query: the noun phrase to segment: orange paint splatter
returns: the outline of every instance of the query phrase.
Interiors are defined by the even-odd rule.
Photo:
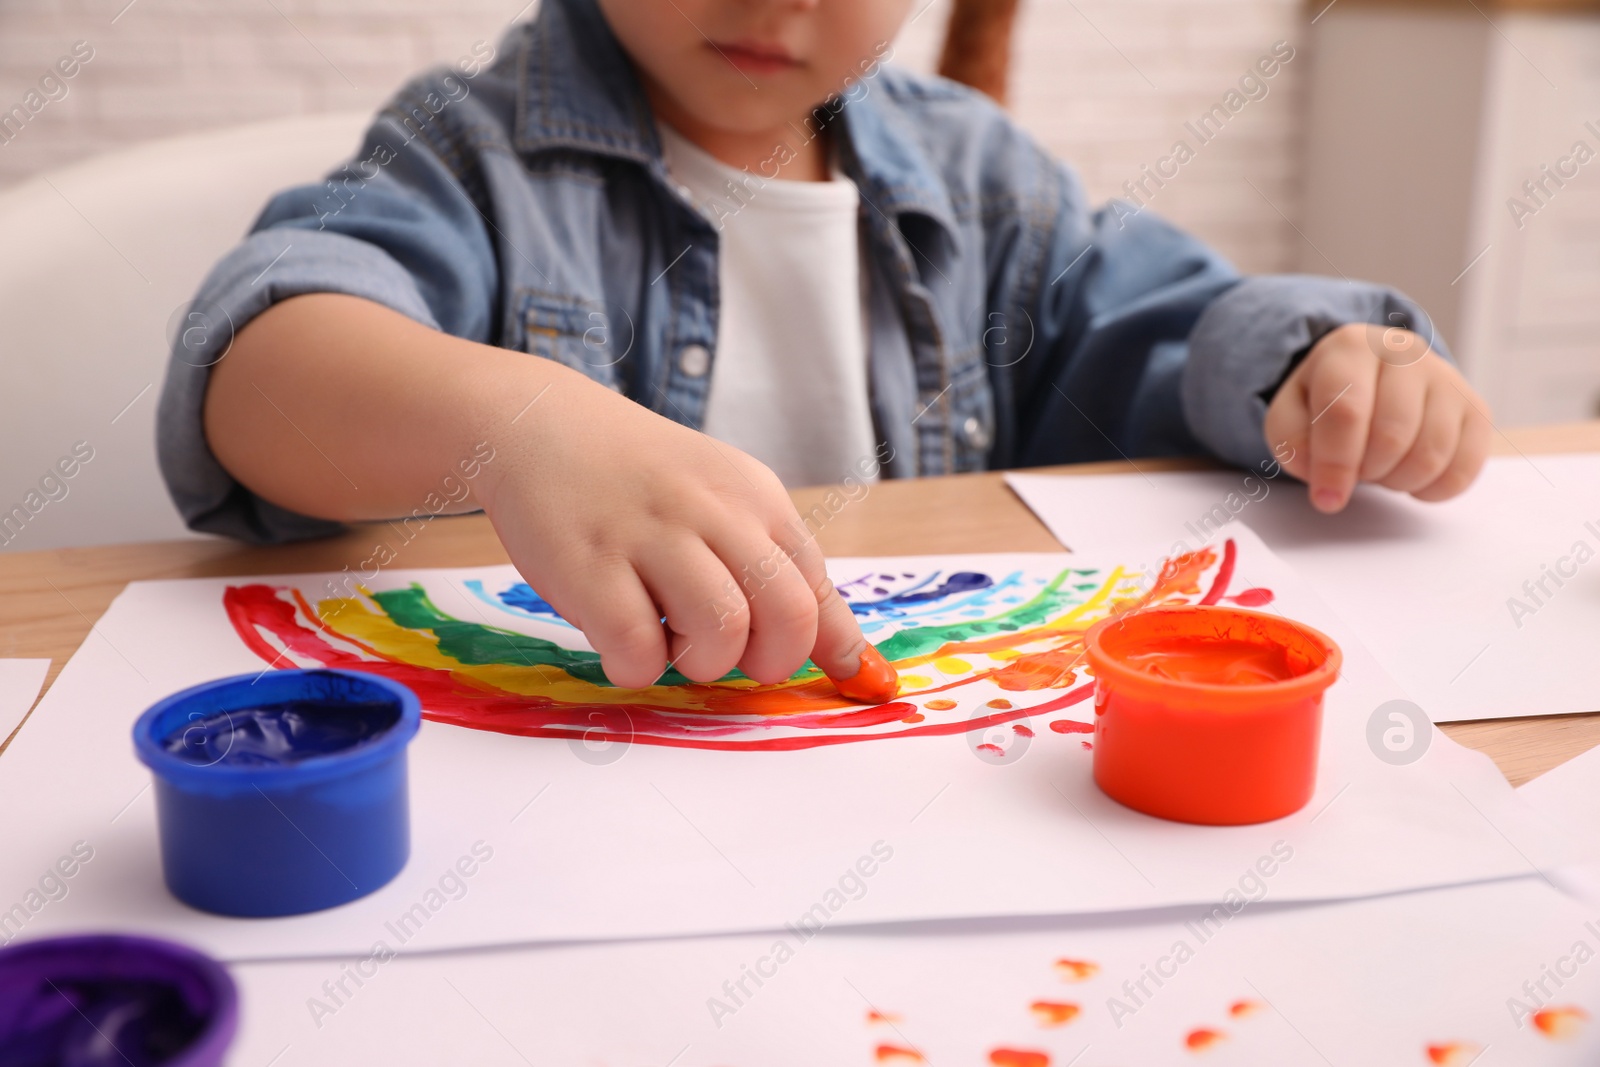
[[[1233,1003],[1229,1008],[1229,1014],[1235,1018],[1245,1018],[1256,1014],[1265,1009],[1264,1005],[1257,1001],[1241,1000]]]
[[[1060,648],[1036,653],[1026,653],[1018,657],[1007,666],[996,671],[991,678],[1001,688],[1008,691],[1026,692],[1050,688],[1066,688],[1077,680],[1076,668],[1082,665],[1084,656],[1080,643],[1077,647]]]
[[[995,1067],[1049,1067],[1050,1061],[1048,1054],[1038,1051],[998,1048],[989,1052],[989,1063]]]
[[[926,1063],[925,1057],[916,1050],[892,1045],[879,1045],[875,1051],[876,1061],[881,1064],[919,1064]]]
[[[1201,1028],[1191,1031],[1185,1038],[1185,1046],[1191,1051],[1199,1052],[1207,1049],[1226,1039],[1227,1034],[1214,1030]]]
[[[943,698],[937,698],[927,701],[925,705],[926,709],[934,711],[942,711],[954,709],[957,705],[955,701]]]
[[[1097,975],[1100,970],[1099,965],[1093,962],[1063,958],[1057,960],[1054,965],[1058,972],[1065,981],[1074,982],[1084,981]]]
[[[976,745],[976,751],[983,752],[996,756],[1005,756],[1005,750],[999,745],[988,743]]]
[[[899,720],[904,723],[912,724],[924,721],[925,717],[923,714],[915,712]]]
[[[1086,750],[1092,750],[1093,746],[1091,742],[1087,741],[1080,742],[1082,748]]]
[[[903,1021],[902,1017],[898,1014],[881,1012],[875,1009],[869,1009],[867,1016],[867,1022],[869,1025],[876,1024],[893,1024]]]
[[[1575,1037],[1589,1017],[1581,1008],[1568,1006],[1551,1008],[1538,1011],[1532,1017],[1532,1022],[1541,1034],[1555,1040],[1568,1040]]]
[[[1017,735],[1030,738],[1034,736],[1033,730],[1028,726],[1021,724],[1013,724],[1013,730]]]
[[[1055,1027],[1064,1025],[1070,1022],[1080,1014],[1080,1008],[1077,1004],[1049,1001],[1034,1001],[1029,1008],[1041,1026]]]
[[[1467,1042],[1452,1042],[1450,1043],[1426,1046],[1426,1052],[1429,1060],[1438,1067],[1466,1067],[1481,1051],[1480,1046]]]
[[[995,698],[986,702],[987,707],[999,710],[1010,710],[1014,705],[1009,700],[1002,698]]]

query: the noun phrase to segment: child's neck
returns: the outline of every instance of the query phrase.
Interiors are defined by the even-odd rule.
[[[797,181],[828,181],[831,177],[828,132],[816,132],[814,120],[808,123],[809,117],[759,133],[732,131],[710,126],[698,121],[660,92],[652,91],[647,93],[658,120],[670,126],[686,139],[721,162],[769,178]]]

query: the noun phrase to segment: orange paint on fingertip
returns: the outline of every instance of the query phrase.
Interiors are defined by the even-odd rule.
[[[876,705],[891,702],[898,694],[900,680],[898,673],[882,654],[869,643],[860,655],[858,672],[847,678],[830,678],[842,696],[859,703]]]
[[[1554,1040],[1567,1040],[1575,1037],[1589,1017],[1586,1012],[1579,1008],[1571,1006],[1564,1006],[1545,1009],[1535,1012],[1531,1018],[1534,1026],[1541,1034]]]
[[[1199,1052],[1210,1048],[1226,1039],[1226,1034],[1212,1029],[1200,1028],[1189,1032],[1185,1038],[1185,1046],[1191,1051]]]

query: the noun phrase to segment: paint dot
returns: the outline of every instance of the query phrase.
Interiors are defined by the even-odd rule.
[[[926,702],[924,706],[927,710],[936,711],[944,711],[953,709],[957,706],[956,701],[943,698],[936,698]]]
[[[1532,1021],[1541,1034],[1554,1040],[1568,1040],[1576,1036],[1588,1018],[1588,1014],[1578,1007],[1567,1006],[1546,1009],[1536,1012],[1532,1017]]]
[[[1229,1014],[1235,1018],[1245,1018],[1261,1012],[1265,1006],[1259,1002],[1249,1000],[1239,1000],[1230,1005]]]
[[[899,720],[904,723],[912,724],[921,722],[925,720],[925,716],[920,713],[913,713]]]
[[[996,698],[986,702],[987,707],[1000,710],[1007,710],[1013,708],[1013,704],[1009,700],[1002,698]]]
[[[1191,1051],[1200,1052],[1212,1047],[1226,1039],[1226,1034],[1215,1030],[1201,1028],[1191,1031],[1185,1038],[1185,1046]]]
[[[1030,738],[1034,736],[1033,730],[1027,726],[1022,724],[1014,724],[1013,729],[1016,734],[1020,736]]]
[[[1452,1042],[1426,1046],[1426,1053],[1430,1061],[1438,1067],[1467,1067],[1481,1050],[1479,1045],[1468,1042]]]
[[[881,1064],[920,1064],[926,1062],[925,1058],[918,1052],[913,1049],[890,1045],[879,1045],[875,1051],[876,1061]]]
[[[1089,961],[1062,958],[1055,961],[1054,966],[1063,980],[1070,982],[1078,982],[1087,980],[1097,975],[1100,971],[1099,965]]]
[[[989,1052],[989,1063],[995,1067],[1049,1067],[1050,1057],[1045,1053],[1036,1051],[998,1048]]]
[[[910,674],[901,676],[901,689],[903,693],[907,689],[921,689],[929,687],[932,683],[929,677],[921,675]]]
[[[981,752],[1000,757],[1005,756],[1005,751],[1001,746],[990,743],[976,745],[976,751]]]
[[[1260,587],[1253,587],[1243,590],[1234,596],[1224,598],[1245,607],[1257,607],[1273,602],[1274,594],[1272,590]]]
[[[1084,750],[1092,750],[1093,746],[1091,742],[1087,741],[1080,742],[1081,746]]]
[[[894,1013],[888,1013],[882,1012],[876,1009],[870,1009],[867,1013],[866,1020],[869,1025],[874,1024],[893,1024],[903,1021],[902,1016]]]
[[[1073,720],[1065,719],[1063,720],[1055,720],[1050,723],[1050,729],[1055,732],[1064,734],[1073,733],[1094,733],[1094,725]]]
[[[934,661],[934,668],[946,674],[961,674],[970,672],[973,668],[966,660],[956,657],[940,657]]]
[[[1081,1010],[1077,1004],[1048,1001],[1035,1001],[1029,1007],[1040,1026],[1055,1027],[1066,1025],[1079,1016]]]

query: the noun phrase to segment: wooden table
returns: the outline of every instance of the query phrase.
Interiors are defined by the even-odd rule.
[[[0,657],[50,657],[49,685],[123,586],[133,580],[329,571],[358,566],[382,540],[400,547],[403,540],[386,524],[364,524],[328,540],[267,548],[248,547],[217,539],[116,545],[0,555]],[[843,508],[817,534],[830,556],[1015,551],[1058,551],[1063,547],[993,473],[882,483]],[[1600,714],[1448,724],[1442,728],[1456,740],[1490,755],[1513,784],[1520,784],[1600,743]],[[507,558],[483,516],[437,519],[397,551],[396,567],[469,566],[506,563]],[[1500,453],[1600,452],[1600,422],[1508,431],[1497,441]],[[1087,476],[1131,471],[1131,463],[1106,463],[1054,468],[1049,472]],[[1190,461],[1138,461],[1139,470],[1191,469],[1203,465]],[[827,489],[806,489],[792,494],[802,511],[821,501]]]

